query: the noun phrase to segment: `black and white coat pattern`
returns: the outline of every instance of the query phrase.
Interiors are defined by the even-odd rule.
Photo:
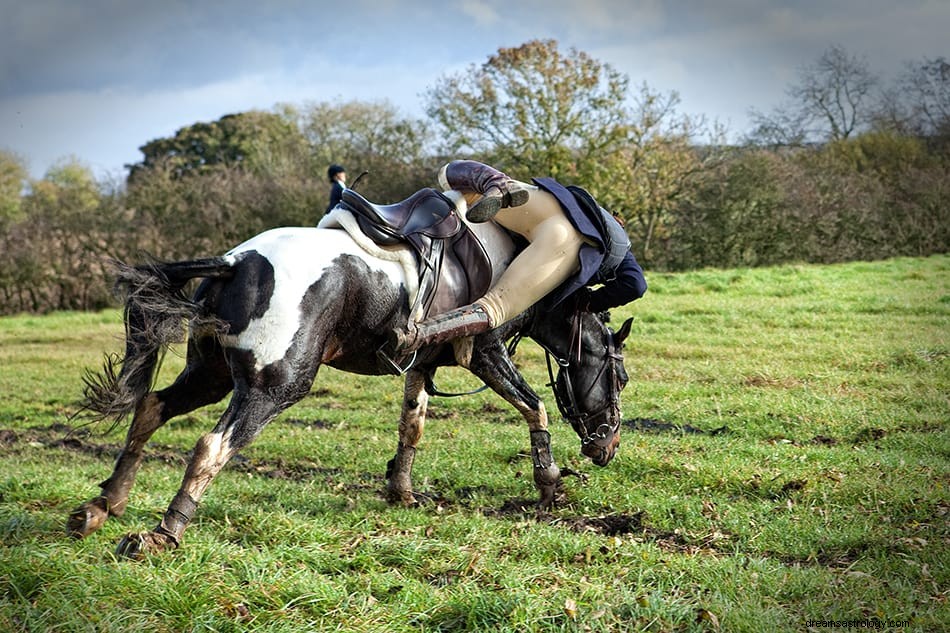
[[[270,420],[308,394],[322,364],[350,372],[375,375],[391,373],[391,366],[377,354],[394,328],[406,325],[414,284],[401,256],[375,256],[340,229],[284,228],[264,232],[219,257],[179,262],[119,267],[119,284],[126,289],[126,351],[118,372],[111,361],[99,376],[87,377],[85,408],[94,414],[119,420],[133,413],[126,441],[110,477],[100,485],[102,493],[79,506],[69,517],[68,532],[82,538],[98,530],[109,516],[122,515],[148,439],[168,420],[231,395],[230,403],[213,429],[198,440],[178,491],[157,527],[151,531],[127,535],[119,545],[118,554],[136,558],[178,545],[204,492],[229,459],[256,437]],[[552,505],[560,474],[551,453],[546,408],[509,359],[505,341],[516,335],[528,335],[560,358],[568,358],[573,314],[565,302],[553,310],[530,310],[502,327],[460,343],[423,349],[406,374],[396,453],[387,468],[387,497],[394,503],[414,504],[411,471],[415,450],[422,436],[428,399],[426,384],[439,366],[461,364],[522,413],[528,425],[541,505]],[[599,412],[574,427],[583,438],[596,429],[613,428],[613,434],[600,433],[598,443],[585,443],[583,452],[601,466],[611,461],[619,441],[619,391],[628,381],[620,358],[607,349],[619,349],[629,330],[629,321],[614,335],[596,315],[582,314],[579,361],[570,369],[577,392],[569,395],[581,411]],[[160,353],[179,334],[182,321],[190,323],[186,367],[170,386],[152,392],[150,386]],[[502,268],[513,254],[503,240],[494,247],[496,265]],[[190,297],[183,289],[192,278],[202,280]]]

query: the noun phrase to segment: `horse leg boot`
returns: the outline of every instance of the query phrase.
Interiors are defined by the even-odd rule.
[[[531,430],[530,436],[532,451],[532,460],[534,468],[534,479],[536,487],[540,493],[539,508],[545,510],[552,508],[555,503],[558,487],[561,482],[560,471],[553,458],[550,443],[550,433],[546,430]]]
[[[524,184],[511,179],[504,173],[480,162],[468,160],[456,160],[447,164],[441,169],[438,177],[441,186],[445,189],[455,189],[463,192],[471,191],[481,195],[480,199],[468,209],[465,217],[474,222],[484,222],[492,218],[502,208],[521,206],[528,201],[529,193]]]
[[[394,330],[392,343],[395,351],[394,357],[405,356],[425,346],[447,342],[462,337],[475,335],[493,329],[492,321],[484,306],[474,303],[440,314],[417,323],[409,322],[405,330]]]

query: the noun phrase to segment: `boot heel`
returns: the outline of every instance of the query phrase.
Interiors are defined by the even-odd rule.
[[[502,207],[514,207],[521,206],[527,203],[529,198],[529,191],[516,182],[509,182],[504,196],[503,197]]]

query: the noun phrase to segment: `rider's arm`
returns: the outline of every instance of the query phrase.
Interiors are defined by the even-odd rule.
[[[628,252],[616,269],[614,278],[589,294],[588,310],[592,312],[599,312],[623,305],[640,298],[647,291],[647,286],[642,269],[631,252]]]

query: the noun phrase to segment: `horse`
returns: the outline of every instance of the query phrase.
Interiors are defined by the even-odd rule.
[[[390,503],[412,505],[417,502],[410,480],[415,451],[421,439],[434,374],[439,367],[461,365],[510,403],[528,423],[539,508],[551,507],[562,476],[552,454],[545,405],[515,367],[507,343],[528,336],[557,360],[556,377],[548,366],[557,403],[581,440],[581,452],[599,466],[607,466],[618,448],[621,416],[619,395],[627,382],[621,347],[630,330],[630,319],[615,333],[604,323],[607,316],[575,311],[569,299],[554,306],[539,304],[498,328],[471,338],[421,349],[409,365],[394,372],[392,360],[382,353],[394,328],[405,326],[410,316],[411,280],[404,265],[371,253],[348,232],[337,228],[299,227],[267,230],[219,256],[172,262],[150,261],[133,266],[116,262],[117,289],[124,291],[125,356],[108,355],[102,372],[86,374],[83,407],[93,417],[119,422],[133,415],[110,477],[100,484],[101,492],[70,512],[66,532],[80,539],[97,531],[110,516],[122,516],[149,438],[170,419],[232,396],[214,428],[198,439],[178,490],[154,530],[127,534],[118,545],[116,555],[136,559],[178,547],[203,494],[230,458],[259,435],[267,423],[308,394],[321,364],[364,376],[404,373],[404,389],[395,456],[387,463],[385,495]],[[172,343],[181,342],[184,322],[188,324],[185,367],[170,386],[155,390],[151,384],[162,354]],[[513,240],[492,252],[492,265],[501,271],[513,255]],[[486,222],[483,231],[504,232],[500,227]]]

